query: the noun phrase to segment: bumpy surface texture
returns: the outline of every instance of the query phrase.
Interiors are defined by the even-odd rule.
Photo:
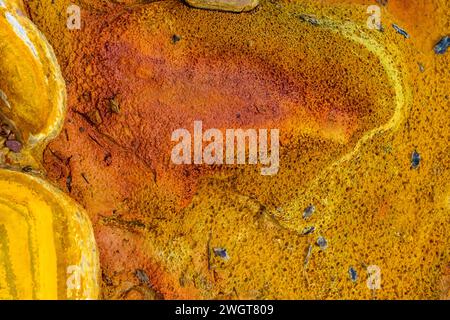
[[[261,1],[257,9],[240,14],[191,8],[182,1],[109,1],[25,0],[27,12],[55,49],[68,89],[68,116],[60,137],[44,151],[44,165],[50,177],[90,212],[100,252],[104,298],[226,298],[301,298],[328,299],[339,298],[448,298],[450,263],[449,133],[448,124],[450,78],[448,74],[450,54],[436,55],[432,47],[449,32],[450,9],[446,0],[414,1],[390,0],[383,6],[374,1]],[[256,166],[174,166],[170,161],[170,134],[177,128],[191,129],[194,120],[201,120],[207,128],[280,128],[280,173],[264,177]],[[381,7],[383,31],[367,28],[367,6],[377,4]],[[72,3],[81,6],[81,30],[69,30],[66,25],[67,9]],[[381,269],[381,290],[367,288],[368,268],[374,265]],[[305,220],[302,213],[312,204],[315,209],[311,217]],[[408,31],[409,39],[396,32],[393,23]],[[226,248],[228,260],[214,253],[217,248]],[[420,164],[410,162],[414,152],[420,155]],[[305,229],[313,226],[314,232],[303,235]]]
[[[186,0],[187,3],[196,8],[227,11],[235,12],[239,12],[248,11],[253,9],[259,4],[259,0]]]

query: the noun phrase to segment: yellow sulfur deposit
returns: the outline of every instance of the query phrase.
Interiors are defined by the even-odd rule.
[[[17,172],[5,170],[0,170],[0,284],[0,299],[92,299],[98,297],[98,257],[90,223],[83,209],[60,191],[43,180],[32,176]]]
[[[52,49],[45,38],[32,22],[24,15],[22,1],[1,0],[0,5],[0,108],[1,119],[15,128],[19,128],[20,138],[27,148],[31,148],[55,137],[60,130],[65,112],[65,84],[60,72],[59,67]]]

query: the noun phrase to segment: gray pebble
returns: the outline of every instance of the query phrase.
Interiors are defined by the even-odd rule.
[[[313,15],[301,14],[299,19],[305,22],[312,24],[310,25],[318,26],[319,24],[319,23],[318,19],[314,16]]]
[[[149,282],[149,278],[147,274],[144,270],[140,269],[137,269],[135,272],[136,277],[138,278],[140,282],[144,284],[148,284]]]
[[[322,250],[323,250],[327,249],[328,245],[327,241],[323,236],[319,236],[316,243],[320,248]]]
[[[6,147],[11,150],[11,151],[15,153],[19,153],[22,149],[22,145],[19,141],[15,140],[7,140],[5,143]]]
[[[417,169],[419,166],[421,161],[421,157],[419,153],[416,151],[414,151],[411,156],[411,166],[413,169]]]
[[[445,36],[435,45],[434,50],[436,54],[445,54],[447,50],[450,45],[450,38],[449,36]]]
[[[315,211],[315,206],[313,205],[308,206],[304,211],[303,214],[303,218],[306,219],[311,217]]]
[[[398,26],[399,25],[393,24],[392,25],[393,27],[397,32],[398,33],[405,37],[406,39],[410,38],[409,34],[403,29]]]
[[[224,248],[214,248],[213,250],[215,255],[225,260],[228,260],[229,258],[229,256],[226,249]]]
[[[351,266],[348,271],[350,279],[354,282],[356,282],[358,277],[357,272],[352,266]]]
[[[305,228],[304,228],[302,232],[302,235],[308,235],[314,232],[315,231],[315,227],[314,226],[310,226]]]

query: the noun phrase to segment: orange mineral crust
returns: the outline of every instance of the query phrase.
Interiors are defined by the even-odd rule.
[[[25,1],[28,14],[53,46],[67,84],[68,116],[61,134],[44,152],[44,164],[49,177],[86,208],[92,219],[100,256],[103,279],[102,296],[106,299],[133,299],[137,298],[248,299],[426,298],[431,299],[448,298],[450,253],[448,114],[450,81],[448,71],[450,53],[437,56],[432,47],[449,32],[450,9],[446,1],[369,1],[262,1],[253,11],[238,13],[193,8],[182,1],[45,1]],[[176,165],[171,162],[172,132],[182,127],[192,132],[194,121],[202,121],[204,128],[280,129],[280,165],[277,175],[261,176],[260,165]],[[74,4],[81,8],[81,29],[67,28],[67,8]],[[368,28],[368,5],[379,5],[382,25],[374,29]],[[380,273],[381,286],[376,289],[368,285],[376,268]],[[404,36],[391,26],[400,26],[408,35]]]

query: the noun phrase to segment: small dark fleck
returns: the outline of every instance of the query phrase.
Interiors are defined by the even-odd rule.
[[[108,167],[109,166],[112,164],[112,155],[109,153],[107,153],[104,158],[104,161]]]
[[[226,249],[222,248],[214,248],[213,250],[215,255],[225,260],[228,260],[229,258],[229,256]]]
[[[450,45],[450,38],[449,36],[445,36],[435,45],[434,50],[436,54],[445,54],[447,50]]]
[[[7,140],[5,143],[6,147],[10,150],[15,153],[19,153],[22,149],[22,145],[19,141],[15,140]]]
[[[350,279],[354,282],[356,282],[358,277],[357,272],[352,266],[351,266],[348,271]]]
[[[0,136],[4,137],[8,137],[11,132],[10,127],[4,124],[0,127]]]
[[[84,133],[85,132],[85,128],[84,127],[80,127],[79,130],[80,133]]]
[[[143,284],[148,284],[149,282],[149,278],[147,274],[144,270],[140,269],[136,269],[138,270],[135,270],[135,276],[138,278],[142,285]]]
[[[116,114],[119,114],[120,112],[120,105],[116,98],[116,97],[113,98],[109,100],[109,105],[110,111]]]
[[[84,102],[91,102],[92,96],[91,98],[91,93],[89,92],[85,92],[82,94],[82,98]]]
[[[179,35],[175,34],[172,36],[172,43],[175,44],[181,40],[181,37]]]
[[[304,210],[303,214],[303,218],[306,219],[312,216],[315,211],[315,207],[314,205],[310,205]]]
[[[318,19],[314,16],[313,15],[301,14],[299,18],[303,21],[312,24],[310,25],[318,26],[319,24],[319,23]]]
[[[87,178],[86,174],[85,173],[81,173],[81,175],[84,181],[88,184],[90,184],[88,179]]]
[[[70,193],[71,193],[72,187],[72,177],[70,174],[66,179],[66,185],[67,189],[69,192]]]
[[[392,24],[393,27],[397,32],[398,33],[405,37],[407,40],[410,37],[408,33],[397,25],[396,24]]]
[[[383,6],[386,6],[388,2],[388,0],[376,0],[377,3]]]
[[[103,270],[102,272],[102,279],[104,283],[108,286],[113,286],[114,284],[113,282]]]
[[[328,244],[325,238],[321,236],[317,239],[317,242],[316,242],[318,246],[319,246],[321,250],[325,250],[328,246]]]
[[[22,168],[22,171],[26,173],[28,173],[32,171],[33,170],[32,166],[26,166]]]
[[[413,169],[417,169],[419,166],[421,161],[421,157],[419,153],[416,150],[412,153],[411,158],[411,166]]]
[[[302,235],[308,235],[314,232],[315,231],[315,227],[314,226],[310,226],[305,228],[304,228],[302,232]]]

